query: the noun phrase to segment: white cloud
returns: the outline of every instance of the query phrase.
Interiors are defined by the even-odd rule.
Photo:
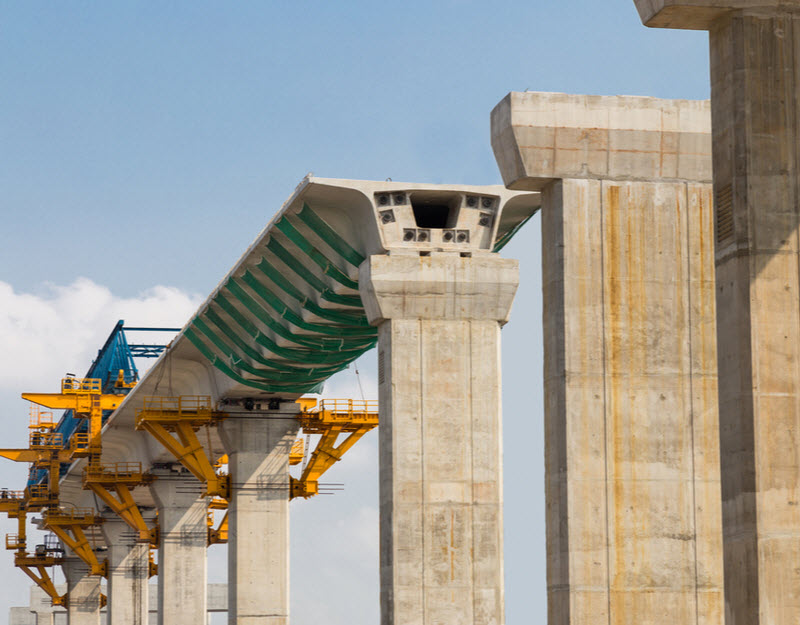
[[[36,292],[16,292],[9,284],[0,281],[0,424],[4,429],[4,447],[17,447],[26,445],[28,433],[27,424],[27,403],[19,399],[20,392],[33,391],[46,392],[57,389],[60,378],[68,371],[82,376],[118,320],[123,318],[130,326],[182,326],[198,307],[201,298],[170,287],[157,286],[134,297],[119,297],[109,289],[86,278],[80,278],[68,285],[45,284]],[[4,581],[4,587],[0,593],[0,614],[7,614],[10,605],[27,604],[30,581],[21,571],[15,569],[10,551],[7,557],[0,558],[0,576]],[[21,489],[24,485],[28,465],[0,461],[0,486]],[[16,532],[16,522],[0,514],[0,531]],[[38,531],[31,531],[33,543],[42,536]],[[144,342],[150,338],[143,334]]]
[[[79,278],[67,286],[47,284],[37,294],[17,292],[7,283],[0,282],[0,390],[34,390],[30,385],[43,385],[42,389],[56,385],[66,371],[83,375],[97,352],[119,319],[125,319],[127,326],[182,326],[196,309],[200,302],[200,298],[171,287],[157,286],[134,297],[125,298],[114,295],[110,289],[85,278]]]

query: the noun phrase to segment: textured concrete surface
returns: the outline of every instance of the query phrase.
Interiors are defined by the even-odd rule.
[[[729,17],[733,11],[746,11],[752,14],[770,15],[777,11],[786,12],[800,10],[800,1],[796,0],[634,0],[643,23],[650,27],[702,30],[710,30],[715,21]]]
[[[562,94],[512,93],[497,106],[492,117],[493,144],[506,184],[516,188],[542,188],[542,220],[545,345],[545,416],[548,612],[550,625],[606,624],[611,625],[721,625],[723,618],[721,536],[712,216],[709,107],[707,102],[665,101],[650,98],[570,96]]]
[[[709,3],[733,9],[711,23],[697,22],[693,27],[710,29],[716,216],[716,257],[726,609],[727,625],[786,625],[800,621],[800,462],[800,310],[798,175],[798,47],[800,43],[800,1],[785,2],[725,2]],[[681,18],[688,23],[693,16],[686,12]]]
[[[228,512],[229,531],[228,546],[229,620],[240,625],[289,625],[289,454],[299,426],[295,416],[300,410],[295,402],[287,402],[278,410],[265,413],[232,413],[218,428],[228,454],[231,488]]]
[[[30,597],[30,605],[26,607],[12,607],[9,614],[8,625],[67,625],[67,612],[62,608],[52,606],[49,597],[36,586],[31,586]],[[217,612],[226,612],[228,604],[227,591],[227,584],[221,583],[213,583],[207,585],[207,609],[208,613]],[[151,584],[147,587],[149,608],[148,625],[157,625],[158,588],[156,584]],[[107,625],[108,613],[107,607],[101,609],[101,625]],[[58,592],[62,594],[67,590],[66,584],[57,585]],[[106,592],[105,587],[101,586],[101,592]]]
[[[108,518],[101,527],[105,541],[108,546],[107,555],[108,621],[110,625],[148,625],[149,544],[137,541],[137,533],[119,518]]]
[[[89,575],[89,567],[81,560],[74,556],[66,556],[62,568],[66,580],[68,597],[67,616],[69,625],[100,625],[101,577]]]
[[[380,483],[381,621],[383,625],[463,624],[498,625],[504,624],[500,356],[500,325],[507,320],[518,281],[517,262],[486,254],[465,258],[458,255],[432,252],[430,256],[410,255],[371,256],[361,269],[362,294],[370,322],[379,327]]]
[[[160,533],[158,559],[158,603],[159,625],[195,625],[203,622],[206,616],[207,557],[207,498],[201,496],[204,488],[193,476],[169,471],[154,471],[158,478],[149,486],[158,507]]]

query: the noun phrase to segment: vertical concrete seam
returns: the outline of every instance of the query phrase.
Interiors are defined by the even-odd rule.
[[[800,198],[800,177],[797,170],[800,151],[798,144],[800,133],[800,126],[797,113],[797,107],[788,106],[791,116],[790,127],[795,138],[793,148],[790,153],[792,159],[793,183],[794,197],[792,203],[797,214],[798,204],[798,198]],[[799,33],[796,28],[798,20],[788,15],[789,32],[789,38],[791,42],[791,91],[796,94],[798,87],[798,60],[797,56],[798,38]],[[795,239],[795,257],[797,265],[797,274],[800,278],[800,235],[796,227],[793,233]],[[796,431],[800,431],[800,425],[798,421],[800,417],[800,410],[796,410],[796,415],[795,423]],[[798,307],[798,324],[800,324],[800,307]],[[795,395],[795,402],[797,405],[798,395]]]
[[[690,220],[691,207],[689,195],[688,183],[683,184],[686,205],[685,214],[686,259],[687,310],[689,339],[688,344],[689,370],[689,413],[692,481],[691,480],[692,502],[693,554],[695,601],[695,623],[699,625],[699,612],[700,608],[698,580],[698,556],[697,543],[698,539],[697,524],[697,509],[696,486],[697,477],[695,455],[696,450],[695,443],[695,434],[694,389],[693,385],[694,379],[693,361],[692,312],[692,269],[691,228],[692,220]],[[702,257],[699,262],[703,262]]]
[[[426,543],[425,539],[426,533],[426,507],[426,484],[425,480],[426,468],[425,441],[424,433],[425,421],[425,408],[424,381],[426,376],[423,344],[425,340],[424,332],[425,325],[422,319],[417,319],[418,332],[419,368],[420,372],[419,381],[419,425],[421,472],[420,476],[421,486],[420,498],[422,503],[420,514],[422,549],[422,563],[421,570],[422,578],[420,604],[422,615],[421,625],[425,625],[427,612],[425,608],[426,592],[426,574],[425,565],[427,558]]]
[[[605,248],[604,244],[605,232],[605,181],[599,181],[600,227],[600,262],[601,284],[601,312],[602,346],[603,396],[603,425],[604,483],[605,521],[606,563],[607,615],[607,623],[611,623],[612,604],[611,600],[610,529],[609,516],[610,512],[609,499],[608,440],[608,410],[607,343],[606,320],[606,296]]]
[[[474,343],[473,342],[473,321],[467,321],[468,331],[469,354],[467,365],[468,369],[469,391],[470,402],[469,409],[470,436],[468,449],[470,454],[469,477],[471,487],[470,500],[471,515],[470,513],[472,554],[477,554],[475,535],[475,516],[477,508],[475,497],[474,464],[475,460],[474,455],[474,421],[475,413],[473,400],[475,389],[473,389],[473,367],[472,367]],[[472,591],[472,619],[475,620],[476,609],[475,568],[479,559],[473,556],[470,574],[470,584]]]

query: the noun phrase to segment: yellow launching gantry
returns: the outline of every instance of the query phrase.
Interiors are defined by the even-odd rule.
[[[27,553],[27,522],[26,496],[25,492],[17,491],[0,490],[0,511],[8,514],[9,518],[16,518],[18,522],[18,533],[6,535],[6,549],[15,551],[14,563],[51,598],[53,605],[67,606],[67,596],[59,594],[51,577],[46,569],[62,563],[62,558],[56,555],[43,544],[37,545],[33,553]]]
[[[206,495],[227,500],[229,496],[229,476],[219,471],[220,463],[210,461],[196,432],[202,427],[210,427],[218,425],[228,414],[213,409],[211,398],[207,396],[179,396],[177,397],[150,397],[144,399],[144,408],[137,415],[135,429],[147,431],[158,441],[188,470],[200,481],[206,485]]]
[[[199,429],[214,427],[228,417],[227,413],[214,409],[210,396],[145,397],[143,409],[137,413],[136,429],[148,431],[158,441],[190,472],[206,486],[205,495],[212,497],[208,515],[209,544],[227,543],[228,531],[227,505],[230,494],[230,477],[219,469],[228,462],[226,455],[214,462],[209,458],[198,434]],[[299,479],[291,478],[291,498],[299,497],[308,498],[318,494],[320,477],[334,464],[365,434],[378,425],[377,401],[339,400],[324,400],[318,404],[315,398],[302,398],[297,401],[302,408],[298,417],[305,435],[320,434],[320,438]],[[300,464],[304,457],[304,439],[298,438],[290,451],[290,465]],[[215,510],[226,510],[224,517],[215,529],[213,514]],[[336,444],[340,435],[347,435],[341,443]]]
[[[314,398],[302,398],[298,400],[302,411],[298,416],[304,435],[317,434],[321,436],[299,479],[291,478],[291,497],[309,498],[319,493],[319,478],[340,459],[364,435],[379,424],[378,401],[356,400],[323,400],[318,403]],[[302,439],[298,439],[293,448],[293,453],[302,452]],[[340,435],[347,436],[337,446],[337,441]]]
[[[100,563],[86,535],[86,529],[99,525],[103,520],[92,510],[64,510],[59,507],[59,486],[61,465],[83,457],[88,457],[88,467],[98,467],[102,448],[100,438],[103,411],[116,409],[125,396],[102,394],[101,380],[67,377],[62,380],[60,393],[26,393],[21,396],[34,404],[31,409],[29,445],[28,449],[0,449],[0,456],[19,462],[31,463],[34,469],[46,470],[46,483],[29,485],[21,495],[0,490],[0,512],[6,512],[10,518],[18,518],[19,533],[6,536],[6,549],[15,550],[15,565],[20,568],[51,597],[54,605],[67,605],[67,596],[59,596],[45,567],[61,563],[62,559],[43,545],[38,545],[33,555],[26,552],[26,518],[29,511],[43,511],[43,525],[53,533],[90,567],[91,575],[105,575],[105,563]],[[55,409],[72,410],[74,417],[88,419],[87,433],[76,432],[65,446],[62,433],[56,432],[52,412],[42,411],[39,406]]]
[[[230,485],[229,476],[219,471],[219,467],[225,463],[225,457],[215,463],[209,458],[197,434],[199,428],[216,426],[229,415],[214,409],[210,396],[145,397],[144,408],[137,414],[136,429],[148,431],[188,470],[206,485],[206,495],[217,498],[216,509],[224,509],[222,501],[228,501]],[[377,401],[355,400],[324,400],[318,403],[315,398],[302,398],[296,401],[302,407],[298,419],[305,434],[319,434],[321,437],[299,479],[292,478],[291,496],[308,498],[319,493],[318,479],[365,434],[379,424]],[[290,455],[290,464],[299,464],[303,458],[303,439],[298,439],[293,446]],[[337,445],[338,437],[343,434],[348,436]]]

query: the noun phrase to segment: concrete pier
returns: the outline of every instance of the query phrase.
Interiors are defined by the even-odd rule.
[[[381,621],[383,625],[421,625],[425,623],[496,625],[504,624],[500,356],[500,326],[507,320],[518,282],[517,262],[479,251],[468,257],[434,251],[428,256],[397,254],[370,257],[360,270],[361,294],[370,323],[379,327],[380,485]]]
[[[511,93],[492,112],[492,144],[508,188],[541,190],[544,290],[546,488],[548,616],[549,625],[721,625],[723,618],[719,462],[713,262],[709,103],[629,97],[598,97],[540,93]]]
[[[117,518],[108,518],[101,527],[108,548],[107,555],[108,621],[109,625],[148,625],[148,615],[149,544],[137,540],[137,533],[124,522]]]
[[[231,487],[228,514],[229,535],[228,544],[229,622],[241,625],[289,625],[289,454],[299,426],[295,416],[300,410],[295,402],[283,402],[280,409],[266,413],[232,412],[218,428],[228,455]]]
[[[9,614],[8,625],[67,625],[67,613],[62,607],[54,607],[46,594],[36,586],[32,586],[30,593],[30,605],[26,607],[11,607]],[[207,586],[207,609],[210,617],[211,613],[223,613],[227,611],[227,584],[217,583]],[[147,588],[149,599],[149,621],[144,622],[150,625],[157,625],[158,619],[156,610],[158,602],[157,584],[149,584]],[[108,607],[101,609],[101,623],[107,625]],[[66,585],[57,585],[58,592],[62,594],[66,592]],[[200,625],[205,625],[206,621],[201,621]]]
[[[158,557],[158,584],[159,594],[158,605],[159,625],[195,625],[203,622],[206,617],[207,551],[208,532],[207,523],[207,498],[202,496],[203,486],[192,476],[170,471],[152,471],[158,478],[149,486],[157,505],[160,535]]]
[[[716,261],[719,361],[726,613],[728,625],[786,625],[800,622],[800,450],[800,288],[798,227],[800,223],[800,153],[798,128],[800,85],[797,52],[800,41],[800,2],[796,0],[746,2],[739,0],[676,2],[636,0],[638,10],[647,26],[709,29],[712,91]]]
[[[73,555],[69,555],[64,558],[62,569],[66,580],[68,597],[67,614],[67,621],[69,625],[100,625],[101,621],[100,613],[101,607],[101,586],[102,576],[89,576],[89,566],[77,557]]]

